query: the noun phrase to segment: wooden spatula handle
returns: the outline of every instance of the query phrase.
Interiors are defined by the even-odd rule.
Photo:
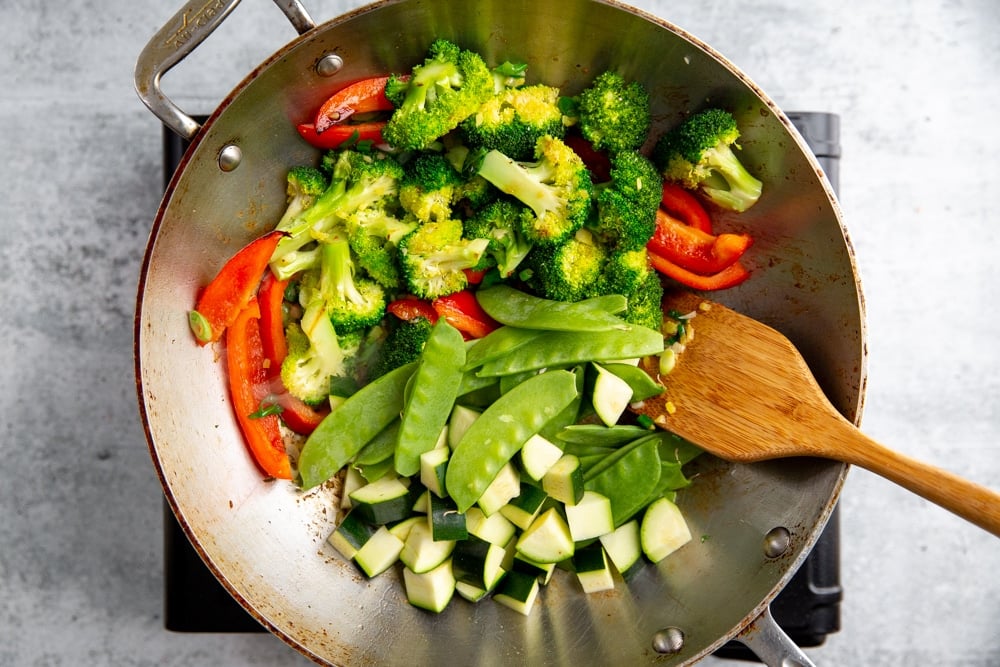
[[[1000,495],[992,490],[947,471],[911,458],[883,446],[849,425],[854,442],[851,446],[844,446],[838,453],[839,459],[866,469],[895,483],[1000,537]]]

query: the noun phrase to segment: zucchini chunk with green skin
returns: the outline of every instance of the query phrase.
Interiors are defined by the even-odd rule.
[[[405,543],[413,526],[417,523],[425,523],[426,517],[419,515],[415,515],[391,525],[387,526],[390,533],[394,535]]]
[[[510,570],[528,574],[537,578],[542,585],[548,584],[557,566],[557,563],[540,563],[533,561],[522,554],[517,553],[514,557]]]
[[[647,507],[640,529],[640,538],[642,550],[651,561],[655,563],[660,561],[691,540],[691,533],[679,508],[670,500],[664,497],[657,500]]]
[[[567,520],[573,540],[579,542],[599,537],[614,530],[614,525],[611,502],[608,497],[594,491],[585,491],[580,501],[574,505],[566,505],[565,509]]]
[[[452,410],[448,425],[448,446],[453,450],[458,444],[465,433],[481,414],[479,411],[462,405],[455,405]]]
[[[596,413],[607,426],[615,426],[633,398],[633,389],[626,380],[599,365],[593,364],[597,371],[597,376],[594,382],[592,401]]]
[[[344,478],[343,489],[340,506],[344,509],[349,509],[353,506],[350,499],[350,494],[366,484],[367,482],[358,468],[352,465],[347,467]]]
[[[426,519],[412,526],[400,554],[399,558],[408,569],[419,574],[433,569],[449,558],[455,546],[455,541],[435,541],[430,527]]]
[[[573,565],[580,583],[585,593],[591,593],[613,589],[615,585],[605,552],[600,542],[595,542],[577,551],[573,557]]]
[[[441,498],[431,493],[429,498],[430,506],[428,513],[428,519],[433,539],[437,541],[449,541],[464,540],[468,538],[468,533],[465,514],[459,513],[453,502],[447,498]]]
[[[454,595],[456,582],[452,572],[451,560],[445,560],[433,569],[421,573],[417,573],[408,568],[404,568],[403,573],[404,584],[408,602],[413,606],[436,613],[443,611],[447,606]]]
[[[510,543],[517,530],[516,526],[500,512],[495,513],[487,516],[479,507],[472,507],[465,514],[467,529],[469,534],[496,545],[503,547]]]
[[[529,615],[537,598],[540,586],[537,577],[520,572],[512,571],[507,574],[498,586],[493,597],[495,601],[525,616]]]
[[[565,454],[547,471],[542,480],[542,489],[551,497],[567,505],[576,504],[582,498],[584,491],[584,479],[580,460],[576,455]]]
[[[473,537],[457,543],[452,555],[452,570],[456,580],[490,591],[499,583],[506,573],[503,564],[507,551],[502,547]]]
[[[368,577],[373,577],[383,572],[390,567],[397,561],[405,543],[390,532],[385,525],[379,527],[375,534],[356,552],[354,559],[355,563],[363,570]]]
[[[487,597],[490,592],[480,588],[459,580],[456,580],[455,587],[455,592],[459,594],[461,597],[470,602],[475,603]]]
[[[379,528],[361,518],[361,514],[354,511],[349,511],[328,538],[328,542],[346,559],[353,560],[358,550],[368,542]]]
[[[640,540],[640,534],[639,521],[634,519],[621,525],[611,533],[603,535],[599,538],[609,558],[625,581],[628,581],[643,568],[642,551]]]
[[[563,453],[563,449],[537,433],[526,441],[521,450],[520,456],[523,470],[531,479],[538,481],[542,479],[545,474],[559,459]]]
[[[541,563],[556,563],[572,556],[575,550],[575,545],[567,524],[554,506],[541,514],[521,536],[518,540],[516,546],[517,551],[532,560]]]
[[[422,484],[439,499],[447,496],[445,481],[447,463],[450,456],[450,451],[447,446],[435,448],[420,454],[420,479]]]
[[[353,492],[350,497],[355,511],[363,518],[371,523],[381,525],[398,521],[406,518],[411,514],[412,500],[409,489],[399,478],[391,477],[384,477],[376,481],[361,487]]]
[[[519,474],[513,465],[507,462],[501,469],[479,498],[477,504],[487,517],[497,512],[520,493],[520,481]]]
[[[523,482],[520,486],[520,494],[500,509],[500,513],[518,528],[525,531],[536,518],[548,496],[541,488]]]

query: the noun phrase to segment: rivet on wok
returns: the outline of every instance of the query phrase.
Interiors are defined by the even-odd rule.
[[[332,76],[341,70],[344,65],[343,59],[338,54],[327,54],[318,61],[315,67],[317,74],[324,77],[328,77]]]
[[[219,152],[218,159],[218,163],[221,170],[225,172],[230,172],[234,170],[240,165],[242,158],[242,151],[238,146],[231,144],[226,146]]]
[[[791,544],[791,535],[787,528],[781,527],[776,527],[771,530],[765,535],[764,542],[764,552],[766,557],[771,558],[776,558],[784,554]]]
[[[673,627],[668,627],[659,631],[654,634],[652,644],[655,651],[660,654],[674,654],[678,653],[682,650],[684,643],[684,634],[679,628]]]

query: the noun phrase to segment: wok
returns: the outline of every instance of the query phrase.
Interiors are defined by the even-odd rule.
[[[750,79],[707,45],[668,22],[616,2],[579,0],[545,3],[534,0],[401,0],[376,3],[317,26],[297,2],[277,2],[301,34],[241,81],[201,127],[160,91],[160,77],[205,38],[238,2],[192,0],[149,42],[136,67],[136,89],[147,106],[174,131],[193,140],[162,200],[150,234],[140,274],[135,324],[135,356],[138,399],[151,456],[170,506],[197,551],[224,586],[266,628],[316,662],[330,664],[622,664],[689,665],[735,637],[771,664],[811,664],[772,621],[767,607],[808,553],[833,510],[846,473],[845,464],[801,458],[748,466],[727,464],[708,457],[698,463],[697,481],[678,498],[696,539],[678,552],[607,594],[585,596],[563,572],[547,587],[531,615],[525,618],[496,604],[455,603],[438,616],[409,607],[394,573],[367,580],[324,543],[335,522],[336,489],[300,492],[290,483],[265,481],[246,452],[229,404],[219,350],[195,346],[185,317],[198,292],[235,250],[273,225],[283,210],[286,167],[318,158],[295,131],[339,85],[367,75],[410,69],[434,37],[446,37],[480,51],[489,62],[527,61],[532,80],[548,82],[573,95],[590,77],[612,66],[650,90],[657,131],[708,103],[732,110],[743,132],[741,160],[766,183],[762,201],[742,216],[720,218],[719,226],[750,231],[756,239],[749,258],[753,279],[713,298],[776,327],[796,342],[835,406],[852,421],[860,417],[865,379],[863,304],[850,244],[830,185],[786,116]]]

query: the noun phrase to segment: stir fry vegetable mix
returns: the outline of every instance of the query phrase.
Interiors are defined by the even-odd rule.
[[[365,79],[338,90],[298,132],[323,153],[317,165],[292,165],[287,174],[287,207],[273,231],[238,252],[203,291],[189,319],[199,345],[225,338],[230,391],[249,450],[266,476],[295,480],[305,490],[345,473],[345,515],[329,541],[371,577],[402,560],[408,601],[439,612],[456,592],[473,602],[487,596],[526,614],[556,565],[572,570],[587,592],[614,587],[613,568],[627,579],[646,561],[661,559],[691,538],[671,497],[689,483],[681,468],[700,451],[673,435],[625,416],[628,405],[659,394],[664,386],[636,365],[640,358],[659,355],[661,375],[668,374],[691,331],[690,315],[662,312],[663,277],[703,290],[732,287],[750,276],[740,260],[753,241],[748,234],[714,231],[708,205],[741,212],[756,202],[762,187],[733,153],[739,133],[733,116],[718,108],[697,112],[656,141],[650,158],[641,152],[651,126],[648,91],[614,71],[603,72],[575,97],[527,79],[527,66],[507,62],[491,68],[474,52],[438,39],[412,71]],[[283,435],[283,428],[307,437],[299,452]]]

